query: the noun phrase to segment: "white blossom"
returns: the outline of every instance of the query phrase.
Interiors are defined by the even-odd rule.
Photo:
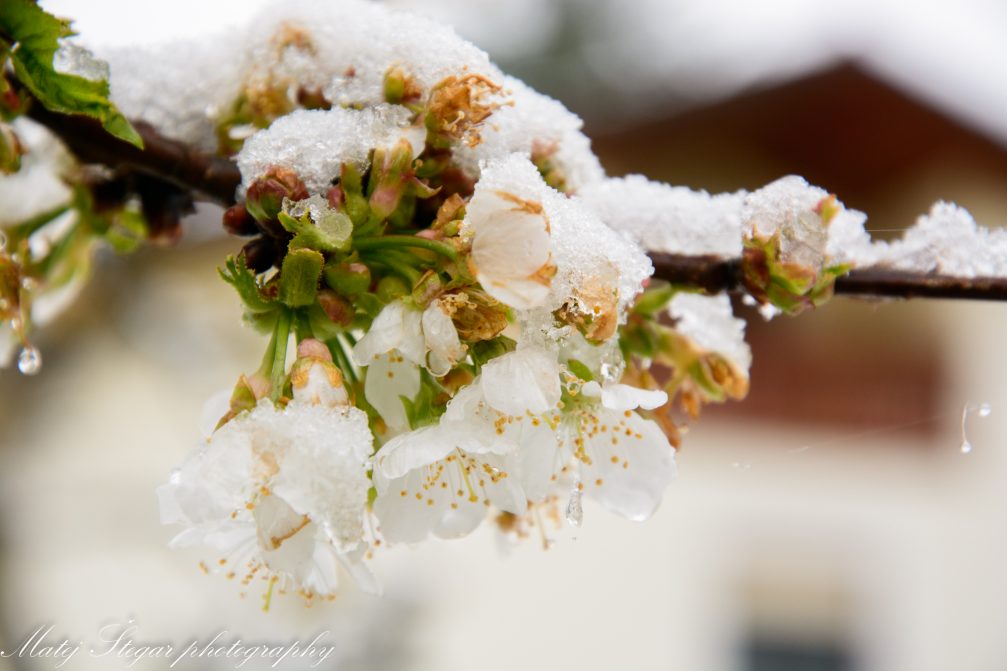
[[[331,364],[314,363],[303,377],[293,379],[294,398],[284,409],[263,398],[255,408],[225,423],[173,473],[170,482],[158,489],[163,523],[182,523],[186,528],[173,540],[173,545],[206,544],[219,551],[221,561],[212,564],[232,577],[252,575],[264,568],[284,586],[290,583],[307,595],[333,595],[337,584],[337,564],[345,565],[365,590],[376,590],[375,582],[360,561],[365,545],[363,521],[369,485],[367,470],[372,441],[364,411],[345,405],[345,390],[333,381]]]

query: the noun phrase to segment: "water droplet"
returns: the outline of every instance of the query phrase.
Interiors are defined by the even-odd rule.
[[[27,277],[22,278],[21,285],[22,289],[26,291],[33,291],[37,289],[39,285],[38,281],[34,278],[26,276]]]
[[[18,358],[18,368],[21,373],[29,376],[37,374],[40,370],[42,365],[42,358],[38,349],[31,345],[27,345],[21,351]]]
[[[578,482],[571,490],[569,499],[566,507],[565,516],[569,524],[574,527],[581,527],[583,520],[582,493]]]
[[[991,405],[987,402],[983,402],[977,406],[973,406],[967,403],[963,407],[961,419],[961,442],[960,449],[961,453],[967,454],[973,451],[973,446],[967,436],[967,429],[966,427],[969,413],[974,412],[982,418],[988,417],[992,411]]]

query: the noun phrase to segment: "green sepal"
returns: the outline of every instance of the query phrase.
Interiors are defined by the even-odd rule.
[[[594,377],[590,369],[582,362],[576,359],[569,359],[566,363],[567,368],[573,375],[586,382],[593,381]]]
[[[504,336],[499,336],[491,340],[485,340],[472,343],[469,350],[473,363],[480,367],[487,362],[497,357],[512,351],[516,350],[516,342],[511,338]]]
[[[362,174],[351,164],[346,163],[342,165],[339,185],[343,195],[343,208],[355,227],[363,226],[370,219],[370,209],[367,198],[363,194]]]
[[[345,251],[349,246],[353,228],[350,218],[345,214],[334,209],[326,207],[319,217],[318,222],[314,221],[310,214],[306,212],[301,218],[295,218],[285,211],[281,211],[277,216],[284,229],[295,235],[290,244],[291,248],[307,248],[326,252]]]
[[[646,316],[652,316],[666,307],[676,292],[676,288],[670,284],[665,283],[655,287],[650,287],[644,291],[636,301],[632,309],[634,313]]]
[[[324,258],[321,253],[310,249],[292,249],[284,258],[280,275],[279,292],[279,301],[289,307],[302,307],[312,305],[315,301],[318,290],[318,285],[324,263]]]
[[[447,406],[437,402],[439,397],[443,397],[446,393],[442,386],[425,370],[421,370],[421,383],[420,388],[415,398],[411,400],[405,396],[400,396],[410,428],[415,429],[435,423],[444,412]]]

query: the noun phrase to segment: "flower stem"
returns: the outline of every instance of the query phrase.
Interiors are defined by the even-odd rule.
[[[358,238],[354,240],[354,247],[361,251],[377,249],[403,247],[410,247],[426,249],[442,255],[452,260],[457,260],[457,251],[450,245],[445,243],[416,236],[402,235],[389,235],[387,236]]]
[[[274,403],[280,400],[285,374],[285,364],[291,324],[291,313],[287,310],[282,310],[279,315],[274,330],[274,336],[275,342],[271,370],[271,399]]]

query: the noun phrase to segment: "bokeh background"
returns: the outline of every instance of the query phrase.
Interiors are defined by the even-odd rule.
[[[555,531],[548,551],[534,536],[516,547],[501,543],[490,524],[466,540],[381,551],[375,561],[386,595],[378,600],[348,586],[335,602],[305,609],[296,598],[278,599],[265,614],[255,593],[241,600],[235,585],[197,570],[202,553],[166,550],[174,530],[159,526],[154,489],[198,439],[202,401],[256,365],[265,342],[241,326],[239,305],[214,270],[240,244],[217,234],[217,212],[209,207],[189,223],[181,246],[101,259],[95,280],[68,315],[39,336],[46,364],[37,378],[0,373],[0,648],[10,650],[40,623],[54,624],[53,634],[93,640],[100,625],[135,617],[139,641],[186,641],[226,630],[245,639],[279,642],[328,630],[340,651],[322,668],[393,670],[611,669],[697,671],[990,671],[1007,668],[1007,469],[1006,306],[993,303],[835,301],[816,313],[768,322],[741,305],[755,357],[749,400],[707,410],[688,434],[678,458],[680,474],[656,516],[645,524],[628,523],[586,503],[584,527]],[[988,226],[1007,224],[1007,5],[994,1],[636,0],[509,0],[395,0],[394,4],[450,22],[504,66],[581,114],[610,175],[632,172],[709,191],[754,189],[784,174],[799,173],[867,214],[877,236],[894,237],[937,199],[955,200]],[[42,5],[73,18],[87,42],[117,44],[211,34],[253,12],[255,1],[49,0]],[[53,668],[50,660],[0,659],[0,670]],[[990,403],[990,417],[966,412],[971,454],[961,453],[963,410]],[[118,669],[125,664],[79,656],[68,668]],[[175,668],[234,668],[228,661]],[[138,663],[134,669],[166,668],[156,661]]]

